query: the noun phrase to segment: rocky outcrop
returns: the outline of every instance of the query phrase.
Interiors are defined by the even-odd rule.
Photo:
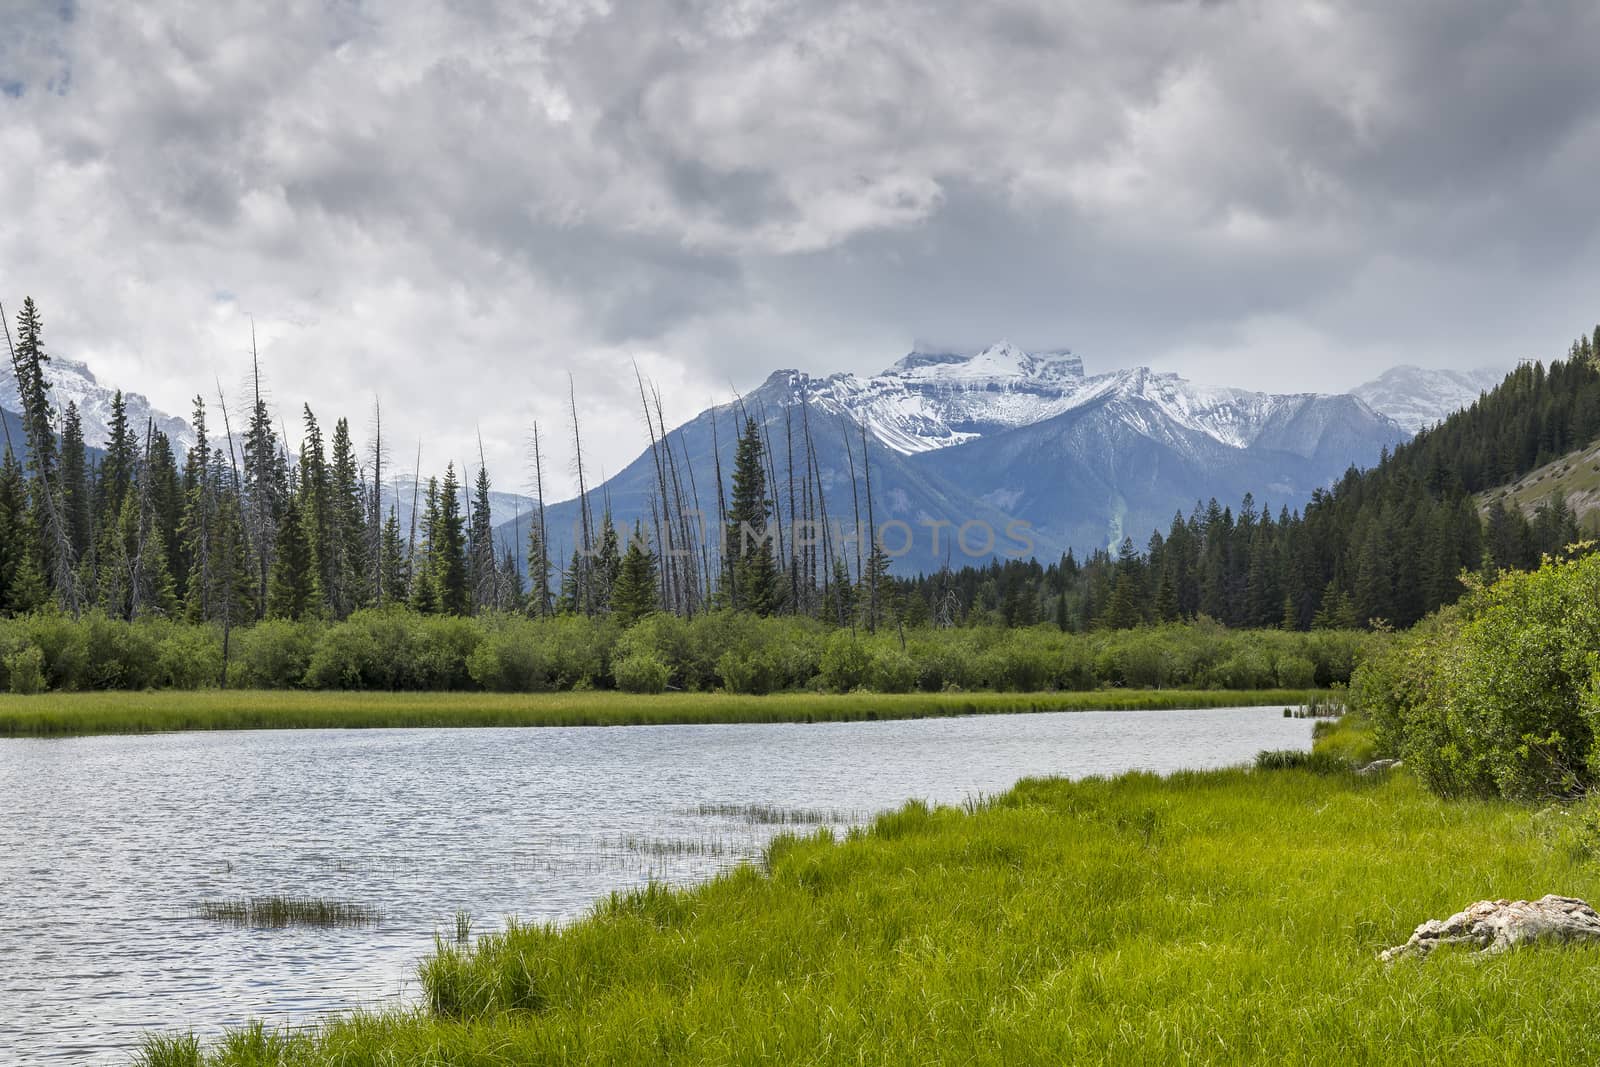
[[[1536,901],[1481,901],[1444,920],[1430,920],[1420,925],[1406,943],[1386,950],[1378,958],[1386,962],[1409,956],[1425,957],[1440,945],[1464,945],[1492,954],[1529,944],[1600,940],[1600,916],[1584,900],[1547,894]]]

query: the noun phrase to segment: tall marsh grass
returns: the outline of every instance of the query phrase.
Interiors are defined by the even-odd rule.
[[[203,902],[198,907],[200,917],[233,925],[257,928],[316,927],[326,928],[377,925],[382,919],[382,910],[360,904],[309,897],[271,895]]]
[[[847,721],[1072,710],[1140,710],[1282,705],[1307,701],[1315,692],[1300,690],[1103,690],[1087,692],[1006,693],[848,694],[793,693],[755,696],[714,693],[627,694],[610,691],[531,694],[477,693],[313,692],[263,690],[51,693],[25,697],[0,694],[0,736],[43,737],[204,730],[335,728],[601,726],[619,725]]]

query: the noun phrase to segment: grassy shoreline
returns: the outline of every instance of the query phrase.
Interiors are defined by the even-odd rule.
[[[631,694],[609,691],[528,694],[472,693],[320,692],[257,690],[227,690],[51,693],[32,696],[0,695],[0,737],[39,738],[210,730],[350,728],[595,726],[846,721],[1006,713],[1093,710],[1156,710],[1245,706],[1297,706],[1310,700],[1316,690],[1183,690],[1169,689],[1007,693],[985,692],[885,694],[861,693],[835,694],[791,693],[757,696],[705,693]]]
[[[569,927],[519,925],[464,948],[441,943],[420,970],[426,1006],[413,1011],[352,1014],[294,1033],[247,1028],[205,1051],[189,1037],[151,1038],[144,1067],[311,1067],[324,1064],[593,1062],[1022,1063],[1580,1063],[1600,1059],[1600,1030],[1592,1025],[1592,990],[1600,979],[1600,949],[1536,948],[1485,959],[1456,951],[1388,967],[1374,957],[1421,923],[1485,897],[1600,896],[1595,808],[1536,810],[1504,801],[1441,801],[1407,775],[1234,770],[1078,781],[1030,780],[966,811],[911,804],[846,837],[779,838],[760,865],[746,865],[697,888],[616,894]]]

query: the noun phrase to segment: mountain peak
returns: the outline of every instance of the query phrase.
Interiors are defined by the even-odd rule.
[[[881,376],[925,384],[943,384],[963,388],[1054,387],[1075,384],[1084,378],[1083,361],[1066,348],[1030,353],[1008,341],[1001,340],[973,354],[913,351],[885,371]]]
[[[1413,433],[1442,421],[1446,416],[1475,402],[1481,393],[1492,388],[1503,380],[1506,371],[1492,368],[1461,370],[1403,365],[1388,369],[1375,379],[1356,387],[1352,393],[1373,409],[1389,416]]]

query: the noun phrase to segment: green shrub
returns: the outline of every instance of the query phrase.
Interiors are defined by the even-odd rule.
[[[467,667],[469,675],[477,685],[487,690],[505,692],[535,692],[548,690],[550,686],[550,661],[532,626],[504,626],[490,631],[469,656]]]
[[[196,689],[214,687],[220,682],[222,670],[221,633],[208,626],[174,625],[166,628],[159,641],[156,665],[157,686],[181,689]]]
[[[1276,684],[1281,688],[1296,689],[1311,688],[1315,682],[1316,669],[1312,661],[1303,656],[1290,654],[1279,657],[1275,667]]]
[[[13,651],[4,657],[4,665],[7,673],[10,692],[23,695],[36,694],[45,691],[47,684],[44,667],[45,661],[43,651],[37,646],[29,645]]]
[[[230,685],[249,688],[295,688],[303,684],[315,645],[319,627],[317,623],[270,619],[234,633],[229,674]]]
[[[771,692],[772,684],[770,673],[759,656],[743,650],[728,650],[717,662],[717,673],[725,690],[732,693],[759,695]]]
[[[865,685],[871,663],[871,655],[861,642],[850,632],[841,630],[830,637],[823,651],[820,662],[819,677],[824,687],[837,692],[846,692]]]
[[[670,673],[669,669],[652,654],[639,652],[629,655],[618,660],[613,667],[614,680],[618,688],[626,692],[641,693],[660,693],[666,689]]]
[[[878,692],[889,693],[908,693],[918,687],[918,667],[907,654],[899,649],[897,645],[880,645],[872,651],[870,664],[867,674],[867,686]]]
[[[413,657],[416,687],[425,690],[455,690],[471,688],[468,661],[484,636],[484,626],[474,619],[446,616],[430,616],[419,619],[414,631]]]
[[[1248,689],[1269,688],[1274,684],[1275,676],[1272,665],[1260,648],[1242,648],[1236,651],[1214,669],[1212,673],[1213,684],[1218,688],[1233,689]]]

